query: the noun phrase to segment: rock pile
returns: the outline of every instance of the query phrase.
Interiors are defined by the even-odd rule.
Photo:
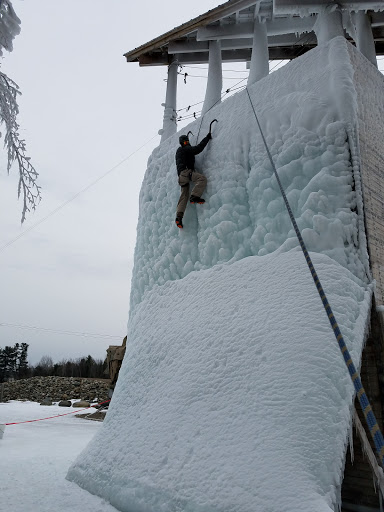
[[[110,379],[99,379],[47,376],[49,377],[37,377],[4,383],[3,394],[3,401],[12,400],[26,400],[40,402],[47,398],[54,402],[58,402],[63,400],[78,399],[92,402],[96,400],[100,402],[108,399],[108,392],[110,385]]]

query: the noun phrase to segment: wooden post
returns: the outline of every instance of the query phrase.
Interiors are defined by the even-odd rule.
[[[356,45],[359,50],[371,63],[377,67],[377,63],[375,45],[372,30],[371,23],[369,15],[362,11],[360,11],[355,14],[356,40]]]
[[[255,18],[254,24],[253,47],[250,67],[250,71],[248,79],[248,85],[251,85],[269,74],[269,60],[268,45],[266,23]]]
[[[318,45],[325,44],[329,41],[335,37],[341,36],[344,37],[344,30],[342,20],[342,14],[340,9],[337,5],[328,7],[322,12],[317,15],[317,19],[314,26],[314,30],[316,34]]]
[[[161,134],[161,142],[162,142],[177,132],[177,115],[176,111],[177,97],[177,80],[178,64],[175,58],[171,63],[168,68],[168,74],[167,83],[166,98],[164,106],[164,114],[163,127],[159,134]]]
[[[209,60],[208,77],[206,93],[202,111],[202,116],[216,104],[220,103],[221,99],[222,79],[222,66],[221,45],[220,41],[209,41]]]

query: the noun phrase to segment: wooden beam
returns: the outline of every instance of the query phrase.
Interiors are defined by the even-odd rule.
[[[200,42],[190,41],[192,42],[177,42],[169,43],[168,48],[168,53],[172,54],[185,53],[200,52],[204,52],[208,51],[209,47],[209,42],[204,41]],[[247,49],[252,48],[252,39],[237,39],[235,40],[223,40],[221,46],[222,50]]]
[[[209,49],[209,42],[204,41],[200,42],[193,40],[188,40],[182,41],[173,41],[168,44],[168,53],[173,54],[184,53],[203,52],[207,52]]]
[[[177,54],[177,60],[179,64],[206,64],[209,60],[209,52],[198,52],[194,53]],[[251,57],[251,49],[244,49],[242,50],[228,50],[222,51],[222,61],[239,62],[248,61]],[[151,55],[144,55],[139,58],[139,62],[140,66],[148,66],[169,65],[169,56],[166,54],[153,54]]]
[[[225,3],[175,28],[135,49],[124,54],[128,62],[137,61],[140,56],[164,46],[174,39],[182,37],[195,31],[200,27],[210,23],[212,23],[224,17],[229,16],[243,9],[245,9],[260,2],[262,0],[230,0]]]
[[[171,54],[190,53],[201,52],[208,52],[209,46],[209,41],[200,41],[188,40],[180,41],[180,40],[169,43],[168,48],[168,53]],[[241,38],[239,39],[224,39],[221,43],[222,50],[251,49],[253,44],[253,38]],[[283,34],[285,35],[271,36],[268,37],[268,47],[283,46],[289,46],[296,45],[300,39],[300,38],[293,34]]]
[[[269,60],[292,60],[302,55],[310,50],[318,44],[312,43],[301,47],[295,46],[284,47],[276,46],[278,47],[269,48]]]
[[[251,19],[249,9],[254,5],[259,14],[267,18],[272,13],[272,3],[264,0],[228,0],[227,2],[203,14],[125,54],[127,62],[139,62],[143,65],[169,65],[169,56],[159,58],[159,55],[171,53],[167,49],[168,45],[177,44],[177,41],[189,35],[193,41],[196,32],[200,35],[200,39],[195,44],[205,42],[211,38],[227,40],[250,39],[253,35],[252,22],[247,21],[241,22],[241,19]],[[278,46],[277,41],[270,38],[284,35],[312,31],[315,17],[300,18],[294,17],[296,27],[292,28],[292,19],[282,18],[267,21],[268,46]],[[384,13],[374,11],[371,15],[377,54],[383,54],[381,37],[376,37],[374,32],[384,27]],[[288,39],[280,41],[282,48],[273,52],[271,59],[294,58],[296,50],[291,51],[283,46],[296,43]],[[319,0],[277,0],[281,6],[306,2],[319,4]],[[211,25],[221,19],[235,15],[236,23],[218,26],[219,25]],[[383,0],[361,0],[357,3],[365,6],[377,4],[383,8]],[[175,53],[205,53],[202,46],[196,46],[196,49],[179,50]],[[247,43],[243,45],[228,43],[227,50],[246,49]],[[306,45],[307,50],[314,45]],[[330,0],[323,0],[328,4]],[[220,30],[224,32],[220,37]],[[197,62],[202,62],[200,57]],[[342,0],[343,4],[348,0]]]
[[[302,46],[303,36],[297,36],[294,34],[285,34],[283,35],[268,36],[268,45],[270,50],[272,46],[273,47],[286,47],[295,46],[297,52]],[[307,44],[309,43],[307,39],[312,40],[312,43],[310,43],[311,48],[312,47],[316,46],[317,40],[315,35],[313,32],[313,40],[308,33],[308,38],[306,36]]]
[[[381,56],[384,55],[384,39],[381,41],[377,41],[375,42],[376,54]]]
[[[242,23],[223,25],[209,25],[205,27],[199,28],[196,38],[197,41],[217,40],[237,38],[249,38],[253,37],[253,32],[254,22],[246,22]]]
[[[245,22],[241,23],[228,25],[209,25],[205,27],[201,27],[197,32],[196,41],[205,41],[213,39],[217,40],[239,38],[248,38],[253,37],[253,22]],[[267,26],[267,32],[268,36],[281,35],[304,32],[309,32],[313,30],[315,19],[314,17],[310,17],[302,18],[296,17],[293,19],[283,18],[266,22]]]
[[[267,32],[268,36],[283,35],[293,33],[312,32],[316,19],[315,17],[307,17],[303,18],[297,17],[292,18],[284,18],[276,19],[272,21],[267,21]]]
[[[305,53],[317,45],[315,44],[308,45],[300,47],[292,45],[285,47],[278,46],[269,48],[269,60],[291,60]],[[173,56],[166,53],[154,52],[153,53],[141,55],[138,60],[140,66],[156,66],[169,65]],[[222,58],[223,62],[247,62],[251,60],[251,49],[241,49],[237,50],[222,50]],[[193,53],[183,53],[177,54],[177,60],[179,64],[207,64],[209,55],[208,52],[197,52]]]
[[[319,13],[326,6],[330,4],[329,0],[274,0],[274,12],[280,14],[290,14],[296,11],[298,15],[303,7],[311,13]],[[338,0],[337,2],[342,8],[346,8],[357,11],[362,10],[364,11],[369,10],[383,9],[383,4],[382,0]]]
[[[371,19],[371,24],[372,28],[384,26],[384,12],[372,12],[374,13],[370,13]]]

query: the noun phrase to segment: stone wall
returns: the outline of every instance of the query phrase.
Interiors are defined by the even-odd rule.
[[[108,392],[110,385],[110,379],[98,379],[48,376],[50,377],[37,377],[4,383],[3,396],[3,401],[12,400],[27,400],[39,402],[48,396],[54,401],[77,399],[92,401],[96,399],[99,401],[108,400]]]
[[[383,97],[384,87],[384,77],[361,53],[351,46],[348,46],[354,68],[354,78],[358,107],[358,135],[360,154],[360,169],[364,206],[364,215],[371,271],[376,282],[375,295],[377,306],[384,306],[384,206],[383,202],[384,190],[384,144],[383,115],[384,101]]]

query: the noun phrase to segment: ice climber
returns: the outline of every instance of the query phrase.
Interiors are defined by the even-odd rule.
[[[183,135],[179,137],[180,146],[176,152],[176,162],[178,177],[178,182],[181,188],[181,192],[177,207],[176,225],[180,228],[183,228],[182,221],[188,200],[189,192],[189,182],[192,181],[195,185],[191,193],[189,200],[193,205],[195,203],[202,204],[206,201],[200,197],[206,188],[207,180],[205,176],[195,171],[194,167],[195,163],[195,155],[201,153],[212,137],[210,131],[205,138],[196,146],[191,146],[187,135]]]

